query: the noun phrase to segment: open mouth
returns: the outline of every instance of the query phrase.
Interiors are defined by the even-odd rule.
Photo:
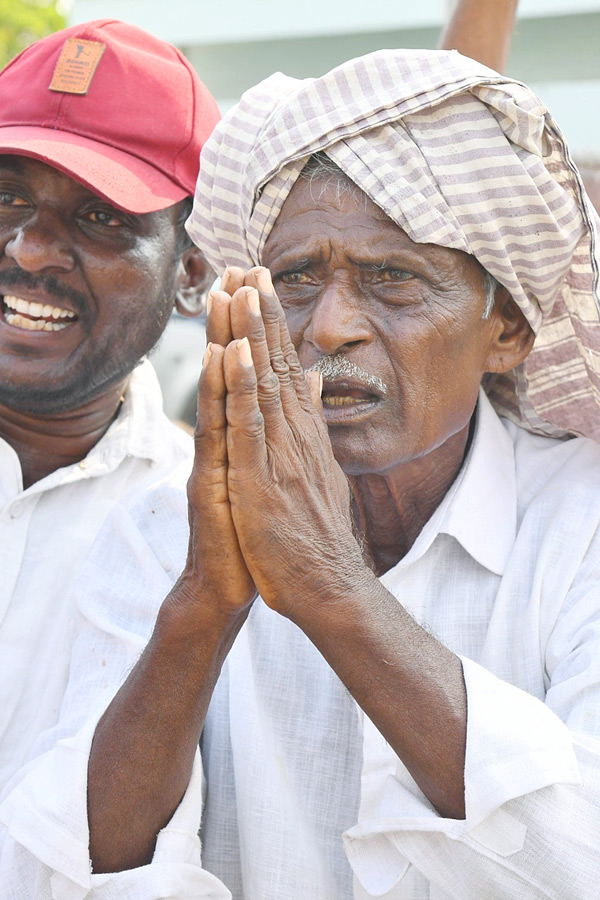
[[[28,301],[14,295],[6,294],[2,296],[2,308],[4,319],[9,325],[30,331],[40,331],[51,332],[63,330],[78,319],[77,315],[72,310],[51,305]]]
[[[323,386],[322,397],[323,406],[326,411],[351,413],[361,411],[380,402],[382,398],[365,387],[341,381],[325,381]]]
[[[355,391],[344,393],[338,388],[335,392],[330,394],[324,392],[322,398],[323,406],[328,407],[354,406],[372,402],[377,399],[372,395],[363,395],[359,392]]]

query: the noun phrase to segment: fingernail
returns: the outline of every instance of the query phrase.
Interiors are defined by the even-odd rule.
[[[202,365],[203,370],[208,363],[212,355],[212,344],[210,341],[207,345],[205,352],[203,356]]]
[[[256,269],[255,272],[256,281],[260,291],[268,294],[274,291],[270,272],[267,268]]]
[[[210,292],[207,297],[206,310],[207,315],[209,315],[213,304],[213,296],[212,292]]]
[[[230,268],[226,267],[223,272],[222,276],[221,277],[221,288],[223,288],[224,284],[228,279],[230,276],[229,269]]]
[[[319,378],[319,395],[322,396],[323,384],[323,376],[321,372],[318,372]]]
[[[237,350],[239,358],[243,366],[248,367],[252,366],[252,358],[250,346],[247,338],[245,337],[242,339],[237,341]]]
[[[259,293],[254,289],[250,289],[247,294],[247,300],[248,306],[251,312],[255,315],[260,315],[260,308]]]

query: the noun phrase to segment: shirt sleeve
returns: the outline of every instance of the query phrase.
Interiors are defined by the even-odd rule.
[[[162,510],[156,503],[152,511],[156,529],[160,532],[159,553],[154,552],[132,516],[123,508],[118,508],[99,536],[84,565],[77,586],[77,637],[73,647],[68,683],[56,725],[40,736],[30,759],[5,788],[0,804],[0,882],[3,896],[16,900],[84,900],[182,900],[189,897],[230,900],[231,894],[220,881],[202,868],[198,833],[202,807],[202,767],[197,753],[188,790],[168,825],[159,833],[151,864],[115,874],[93,874],[89,854],[89,831],[87,817],[87,772],[90,749],[97,722],[140,655],[152,631],[158,606],[171,588],[181,565],[180,552],[185,552],[185,518],[167,504]]]
[[[438,815],[396,756],[386,770],[368,807],[363,806],[358,824],[344,835],[345,850],[360,883],[369,896],[385,897],[400,883],[412,865],[446,897],[458,900],[479,900],[484,897],[536,900],[560,896],[561,900],[595,900],[600,880],[600,618],[596,572],[595,578],[583,578],[587,591],[580,584],[566,600],[545,651],[549,685],[544,702],[506,682],[469,659],[462,659],[468,707],[465,783],[466,819],[446,819]]]

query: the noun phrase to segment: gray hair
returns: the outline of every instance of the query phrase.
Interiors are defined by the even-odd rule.
[[[482,316],[483,319],[488,319],[494,307],[496,292],[500,286],[500,284],[494,276],[483,268],[484,276],[484,287],[486,295],[486,300],[484,310]]]
[[[302,170],[299,177],[309,182],[311,189],[311,194],[316,182],[319,182],[319,199],[333,185],[336,189],[336,200],[349,193],[357,197],[366,195],[339,166],[321,150],[311,156]],[[486,297],[484,310],[482,315],[482,319],[488,319],[494,307],[496,292],[500,285],[493,275],[482,267],[484,288]]]
[[[321,199],[325,193],[333,186],[336,190],[336,201],[349,194],[358,199],[367,197],[364,193],[341,168],[321,150],[311,156],[302,170],[299,177],[304,180],[308,181],[311,189],[311,195],[314,199],[317,185],[319,189],[316,199]]]

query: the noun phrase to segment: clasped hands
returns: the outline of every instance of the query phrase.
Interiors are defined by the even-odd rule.
[[[258,592],[268,605],[293,619],[296,606],[319,601],[319,595],[348,562],[363,567],[362,555],[353,534],[348,483],[333,455],[320,400],[321,374],[302,370],[288,331],[284,313],[274,291],[268,269],[257,267],[247,272],[237,268],[226,269],[220,288],[209,296],[207,327],[208,344],[199,385],[194,467],[188,486],[191,533],[187,569],[194,572],[202,595],[232,614],[248,608]]]

